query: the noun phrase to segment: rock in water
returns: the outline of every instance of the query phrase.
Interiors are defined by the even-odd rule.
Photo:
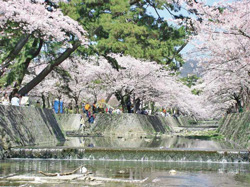
[[[124,174],[126,172],[124,170],[120,170],[119,172],[120,174]]]
[[[161,181],[160,179],[156,178],[151,181],[154,183]]]
[[[84,174],[87,173],[87,168],[83,167],[82,167],[79,169],[80,173]]]
[[[176,174],[176,170],[171,170],[168,172],[172,175],[175,175]]]

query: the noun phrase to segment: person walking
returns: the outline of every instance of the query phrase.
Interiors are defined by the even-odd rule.
[[[82,109],[83,113],[86,113],[85,107],[85,103],[83,101],[82,105]]]
[[[131,105],[130,98],[127,103],[127,107],[128,113],[132,113],[131,109]]]
[[[93,114],[97,113],[97,111],[96,102],[94,102],[92,106],[92,108]]]

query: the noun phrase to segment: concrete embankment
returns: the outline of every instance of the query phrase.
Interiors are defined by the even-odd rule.
[[[227,140],[232,141],[244,147],[249,149],[250,147],[250,111],[247,112],[238,114],[229,114],[223,118],[220,122],[219,129],[219,133],[223,134],[227,139]]]
[[[132,134],[136,136],[145,135],[152,135],[157,133],[164,134],[168,134],[173,131],[173,128],[180,126],[178,119],[173,117],[151,116],[144,115],[138,114],[130,114],[126,113],[122,114],[112,114],[112,115],[104,113],[98,113],[94,124],[89,124],[90,128],[90,132],[94,133],[99,132],[105,135],[110,135],[123,136],[128,134],[130,135]],[[63,131],[75,131],[79,129],[80,121],[81,117],[80,114],[61,114],[55,116],[59,124]],[[187,123],[188,119],[180,119],[186,123]]]
[[[10,147],[19,146],[51,144],[52,143],[65,140],[63,133],[67,131],[75,131],[79,129],[81,117],[80,114],[65,114],[55,115],[53,111],[49,109],[42,109],[30,107],[26,107],[6,106],[0,105],[0,134],[1,132],[0,144],[3,148]],[[137,114],[118,114],[120,115],[112,114],[98,114],[94,124],[90,124],[90,130],[94,132],[100,132],[105,135],[124,135],[127,133],[137,135],[146,135],[159,133],[160,134],[169,134],[173,129],[173,127],[178,127],[180,124],[177,118],[169,117],[165,118],[161,116],[149,116]]]
[[[130,114],[126,113],[122,114],[116,114],[98,113],[94,124],[89,124],[87,121],[86,123],[90,128],[88,132],[93,134],[100,133],[106,136],[114,135],[117,136],[121,136],[132,135],[136,136],[162,134],[168,134],[175,131],[178,132],[184,129],[189,128],[195,128],[195,130],[212,129],[210,128],[217,129],[217,125],[212,121],[205,121],[205,124],[195,121],[193,117],[187,116],[171,117],[173,116],[164,117],[160,115],[152,116],[148,115],[134,114]],[[81,114],[60,114],[55,116],[61,128],[64,132],[69,131],[78,131],[81,123]],[[208,122],[211,124],[207,124]]]
[[[93,132],[100,132],[105,135],[110,135],[125,136],[128,134],[132,134],[136,136],[143,135],[147,135],[159,133],[162,134],[169,134],[172,130],[170,123],[164,118],[161,116],[151,116],[136,114],[130,114],[127,113],[119,115],[100,114],[97,116],[95,124],[93,124],[92,128],[91,128]]]
[[[4,158],[5,156],[4,152],[5,154],[5,152],[3,148],[2,148],[0,144],[0,160]]]
[[[80,114],[63,114],[55,115],[53,110],[30,107],[26,107],[6,106],[0,105],[0,159],[2,158],[8,148],[18,146],[44,145],[49,146],[54,146],[59,142],[65,141],[64,135],[66,131],[75,131],[79,129],[81,117]],[[180,118],[156,116],[151,116],[136,114],[101,114],[98,113],[94,124],[89,124],[90,126],[87,132],[94,133],[100,133],[107,136],[112,135],[125,137],[127,135],[136,137],[141,136],[146,136],[160,134],[168,134],[174,131],[172,130],[183,124],[188,124],[189,118],[182,117]]]
[[[31,107],[27,107],[7,106],[0,105],[0,147],[6,150],[10,147],[18,146],[41,145],[56,145],[58,142],[65,141],[64,136],[55,118],[53,110],[47,109],[43,109]]]
[[[63,131],[63,132],[70,131],[74,131],[78,130],[81,123],[81,115],[79,114],[59,114],[55,115],[57,121],[59,125]]]

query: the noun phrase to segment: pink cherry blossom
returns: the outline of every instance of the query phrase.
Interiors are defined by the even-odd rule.
[[[48,11],[43,3],[38,1],[35,3],[30,0],[0,0],[0,30],[10,29],[17,30],[21,30],[23,33],[32,34],[47,41],[66,42],[71,39],[69,33],[77,38],[83,44],[87,44],[86,31],[75,21],[67,16],[64,16],[60,10],[56,9],[52,11]],[[11,28],[11,23],[16,23],[15,27]]]

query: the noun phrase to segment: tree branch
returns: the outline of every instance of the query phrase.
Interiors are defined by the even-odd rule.
[[[0,66],[1,70],[0,68],[0,78],[3,73],[4,73],[4,69],[8,67],[9,66],[11,61],[13,61],[25,45],[28,41],[31,35],[30,34],[28,35],[24,35],[18,42],[15,46],[14,48],[2,62]]]
[[[25,94],[27,93],[37,85],[52,71],[54,67],[58,66],[60,64],[66,59],[80,46],[80,41],[79,43],[78,41],[74,43],[72,48],[69,48],[64,52],[57,58],[56,59],[51,61],[43,70],[42,72],[41,72],[32,80],[19,91],[19,94]]]
[[[177,51],[175,51],[172,57],[172,58],[169,59],[167,63],[167,64],[171,63],[171,62],[175,57],[175,56],[179,54],[188,43],[189,42],[185,42]]]

